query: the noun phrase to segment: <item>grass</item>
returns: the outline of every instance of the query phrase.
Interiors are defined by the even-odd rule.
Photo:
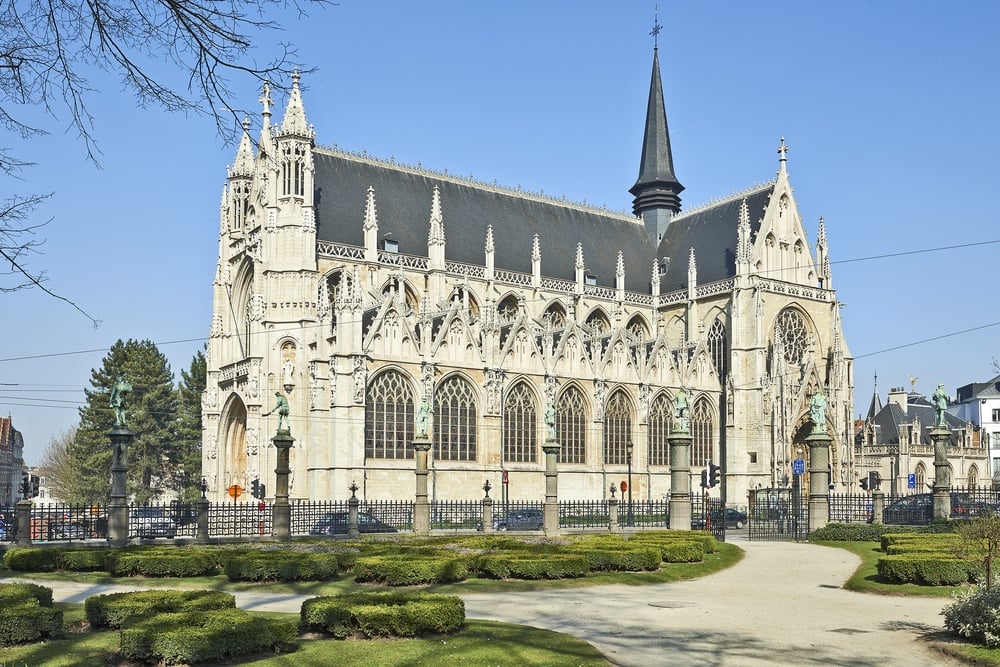
[[[313,636],[299,638],[296,651],[281,655],[254,656],[226,662],[225,665],[253,665],[263,667],[324,667],[331,664],[388,667],[418,665],[434,665],[461,662],[474,665],[512,665],[532,667],[606,666],[611,664],[599,651],[582,640],[570,636],[526,626],[469,619],[464,630],[454,634],[414,639],[359,641],[352,640],[342,641]],[[63,667],[100,667],[129,665],[118,657],[119,631],[113,630],[95,632],[83,631],[83,605],[61,605],[66,623],[72,629],[61,638],[31,645],[0,649],[0,665]],[[257,615],[297,622],[298,616],[294,614],[253,613]]]
[[[817,544],[845,549],[857,555],[862,559],[862,563],[844,585],[846,590],[887,595],[933,597],[950,597],[956,592],[967,590],[970,586],[929,586],[913,584],[900,584],[881,581],[877,571],[877,559],[884,555],[878,542],[864,541],[816,541]]]

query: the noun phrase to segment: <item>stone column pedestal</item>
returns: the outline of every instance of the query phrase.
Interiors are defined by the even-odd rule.
[[[872,491],[872,510],[871,523],[876,524],[882,524],[885,504],[885,494],[880,490]]]
[[[543,515],[543,524],[546,537],[555,537],[559,535],[558,483],[557,458],[560,446],[556,440],[548,438],[543,445],[546,463],[545,472],[545,501]]]
[[[279,430],[273,438],[272,442],[276,449],[275,486],[275,499],[273,509],[273,536],[279,539],[289,539],[291,535],[290,506],[289,499],[290,449],[295,441],[288,430]]]
[[[350,489],[352,494],[348,501],[348,534],[351,539],[355,539],[359,538],[360,534],[358,518],[360,500],[356,496],[357,484],[352,482]]]
[[[691,530],[691,524],[692,510],[690,492],[690,450],[692,438],[689,432],[685,431],[672,431],[668,436],[671,477],[671,487],[669,505],[669,528],[673,530]]]
[[[829,503],[830,463],[829,450],[832,439],[826,432],[810,434],[805,440],[809,448],[809,488],[808,492],[809,530],[814,531],[827,525],[829,521]]]
[[[494,532],[493,525],[493,498],[485,497],[482,501],[482,528],[483,532],[490,533]]]
[[[126,479],[128,469],[126,463],[127,453],[135,435],[125,426],[115,426],[108,434],[113,450],[113,456],[111,470],[111,494],[108,515],[108,534],[110,546],[121,547],[126,545],[129,539],[128,510]]]
[[[946,427],[936,426],[930,430],[929,435],[934,445],[934,455],[935,477],[933,492],[933,520],[949,519],[951,515],[951,505],[948,472],[948,463],[947,448],[950,437],[950,432]]]
[[[197,521],[195,541],[202,544],[209,542],[209,516],[210,502],[204,497],[196,501]]]
[[[430,439],[424,438],[418,438],[413,441],[415,453],[416,494],[415,499],[413,525],[414,532],[418,535],[426,536],[430,534],[430,513],[428,495],[428,455],[431,445]]]
[[[609,527],[609,532],[619,532],[620,528],[619,521],[619,503],[618,499],[612,496],[608,501]]]
[[[17,544],[20,546],[29,546],[32,544],[31,533],[31,514],[32,502],[28,499],[22,499],[16,504],[17,520]]]

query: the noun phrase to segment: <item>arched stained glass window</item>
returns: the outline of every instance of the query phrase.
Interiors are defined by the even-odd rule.
[[[436,390],[434,396],[433,428],[434,432],[434,457],[439,460],[451,460],[470,461],[476,459],[477,425],[477,408],[474,393],[469,383],[460,377],[454,376],[442,382]]]
[[[537,422],[537,410],[534,395],[526,383],[520,382],[510,390],[504,403],[503,416],[503,456],[505,462],[535,462],[537,458],[536,434]]]
[[[716,318],[711,327],[708,334],[708,346],[711,357],[720,381],[724,381],[727,373],[727,349],[726,330],[721,318]]]
[[[703,466],[706,459],[713,458],[715,441],[714,434],[714,423],[713,412],[708,402],[703,399],[696,402],[691,412],[689,427],[692,439],[690,462],[693,469]]]
[[[558,463],[586,463],[586,408],[582,393],[576,387],[570,386],[562,392],[557,402],[556,409],[556,425],[557,437],[561,446]]]
[[[784,352],[785,362],[789,364],[799,364],[805,355],[808,332],[807,328],[799,312],[791,308],[787,308],[779,314],[777,322],[777,329],[781,338],[782,348]]]
[[[608,464],[627,464],[626,444],[631,440],[632,414],[632,405],[623,391],[616,391],[607,401],[604,415],[603,430],[604,461]]]
[[[668,437],[673,416],[673,410],[671,402],[666,394],[661,393],[655,398],[650,407],[648,417],[649,439],[649,453],[648,460],[651,465],[669,465],[669,446]]]
[[[916,466],[915,471],[915,484],[917,489],[924,490],[925,486],[926,468],[922,462]]]
[[[370,381],[366,392],[365,435],[366,456],[370,458],[403,459],[413,459],[412,441],[414,436],[414,396],[412,387],[407,377],[395,370],[388,370],[378,375]]]

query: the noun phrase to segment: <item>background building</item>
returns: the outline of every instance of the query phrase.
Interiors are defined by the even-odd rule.
[[[24,466],[23,455],[24,442],[22,434],[12,426],[12,416],[0,417],[0,506],[11,506],[22,498],[21,492],[22,470]]]
[[[822,219],[813,248],[799,217],[781,140],[776,178],[690,211],[682,212],[655,50],[639,173],[632,189],[633,213],[621,213],[316,145],[296,77],[280,124],[272,124],[271,98],[266,86],[256,151],[248,122],[221,200],[219,247],[203,409],[203,467],[213,500],[223,500],[226,487],[259,478],[273,490],[275,416],[265,417],[279,391],[291,405],[293,498],[344,498],[354,480],[365,498],[411,498],[414,488],[412,441],[416,408],[425,399],[433,406],[430,487],[433,498],[478,498],[485,478],[497,487],[506,477],[510,498],[539,499],[544,495],[543,412],[548,404],[556,406],[561,498],[600,498],[631,469],[634,497],[660,499],[670,491],[667,437],[674,414],[673,398],[682,387],[690,397],[693,478],[709,459],[723,467],[722,491],[733,505],[744,502],[747,488],[785,484],[809,430],[808,403],[817,390],[826,392],[834,486],[855,485],[851,355],[844,340]]]
[[[1000,375],[984,383],[973,383],[957,388],[955,402],[948,410],[960,419],[970,423],[978,430],[978,438],[982,447],[986,448],[990,466],[988,475],[996,478],[1000,472]]]

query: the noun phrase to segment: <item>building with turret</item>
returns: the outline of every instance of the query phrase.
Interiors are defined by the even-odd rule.
[[[856,487],[852,440],[852,358],[844,339],[822,218],[814,245],[809,242],[793,195],[782,138],[775,179],[686,212],[681,205],[682,186],[675,172],[656,49],[654,53],[639,174],[631,189],[631,215],[317,145],[296,75],[280,122],[273,119],[271,93],[265,85],[256,147],[248,120],[221,198],[219,245],[208,356],[208,386],[203,398],[203,467],[212,499],[222,500],[227,486],[260,480],[274,489],[276,416],[264,417],[280,392],[291,405],[291,498],[343,499],[354,481],[365,499],[413,498],[415,409],[425,397],[432,407],[429,489],[432,499],[475,499],[487,479],[495,488],[507,479],[510,499],[541,499],[544,495],[543,412],[555,406],[560,499],[600,499],[631,470],[633,498],[663,499],[671,488],[668,437],[674,417],[673,396],[683,387],[690,398],[693,478],[709,460],[722,467],[722,491],[730,505],[744,504],[747,489],[787,484],[794,457],[808,458],[809,399],[821,389],[827,397],[833,480],[837,487]]]

